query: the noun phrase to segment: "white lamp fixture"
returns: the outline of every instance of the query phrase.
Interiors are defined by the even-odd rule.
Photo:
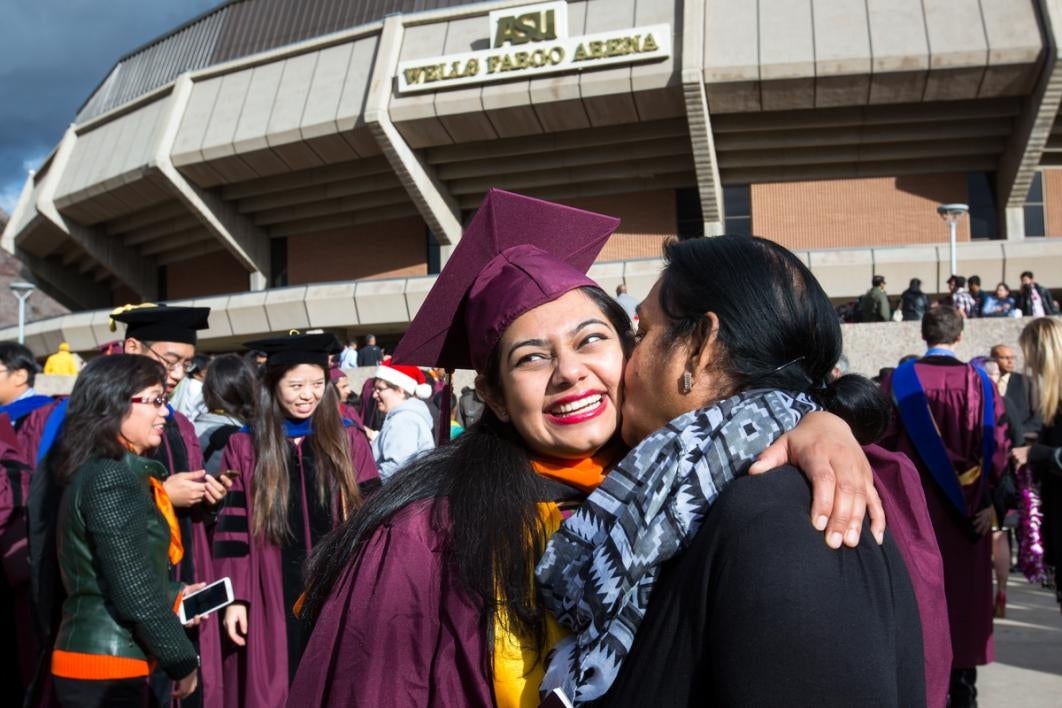
[[[961,218],[969,212],[968,204],[956,203],[950,204],[943,204],[937,207],[937,212],[948,225],[949,229],[950,265],[949,277],[957,274],[956,231],[956,224]]]
[[[26,301],[35,289],[35,285],[31,283],[23,281],[14,281],[8,285],[19,301],[18,330],[18,340],[19,344],[24,344],[25,340],[25,305]]]

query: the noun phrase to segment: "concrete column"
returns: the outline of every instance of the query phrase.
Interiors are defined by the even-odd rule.
[[[234,203],[227,202],[215,193],[200,188],[188,181],[177,169],[171,159],[174,144],[179,127],[192,92],[192,81],[188,73],[178,77],[174,84],[172,106],[155,158],[155,165],[170,184],[177,197],[239,262],[253,274],[259,274],[265,283],[268,279],[270,268],[270,243],[268,234],[245,215],[241,214]]]
[[[249,279],[248,288],[251,291],[260,291],[268,289],[268,277],[261,272],[256,270],[248,274]]]
[[[1004,233],[1007,240],[1023,240],[1025,237],[1024,212],[1023,206],[1017,206],[1013,207],[1005,207],[1003,211],[1004,213]]]
[[[681,62],[682,83],[695,170],[706,236],[721,235],[724,231],[724,203],[707,101],[703,70],[705,14],[705,2],[684,2],[683,7],[683,44]]]
[[[393,80],[400,54],[404,29],[401,15],[393,15],[385,18],[370,81],[364,114],[365,120],[380,148],[422,217],[442,245],[454,245],[459,242],[461,234],[460,210],[456,201],[448,194],[432,168],[421,160],[405,141],[389,118],[389,109]]]
[[[998,202],[1007,212],[1006,224],[1008,240],[1024,238],[1024,227],[1012,230],[1010,209],[1021,209],[1035,172],[1039,166],[1062,100],[1062,62],[1059,57],[1059,47],[1062,42],[1062,0],[1040,0],[1040,9],[1045,47],[1043,70],[1032,94],[1024,100],[1022,112],[1016,121],[1015,128],[1000,160],[997,176],[997,190]]]
[[[440,270],[447,264],[454,251],[456,244],[450,245],[440,245]]]

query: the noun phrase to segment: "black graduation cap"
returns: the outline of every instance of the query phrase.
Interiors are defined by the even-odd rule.
[[[175,342],[195,345],[197,341],[197,331],[208,329],[209,307],[191,307],[145,304],[140,306],[127,305],[112,311],[109,324],[111,331],[116,331],[116,322],[127,324],[125,337],[147,342]]]
[[[338,353],[343,347],[332,333],[301,334],[297,330],[293,330],[287,335],[245,342],[244,347],[266,353],[268,366],[275,364],[289,366],[304,364],[318,365],[328,372],[328,355]]]

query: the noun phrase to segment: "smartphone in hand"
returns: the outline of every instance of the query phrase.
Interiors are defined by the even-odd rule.
[[[224,577],[198,590],[183,597],[178,610],[178,616],[182,624],[186,624],[197,616],[208,615],[232,603],[234,599],[230,578]]]

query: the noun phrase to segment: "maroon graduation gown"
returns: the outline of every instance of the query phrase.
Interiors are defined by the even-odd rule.
[[[46,424],[49,416],[59,401],[42,407],[32,412],[26,416],[18,430],[18,437],[23,454],[32,469],[36,469],[39,448]]]
[[[991,533],[974,539],[922,462],[913,444],[902,428],[897,416],[880,444],[887,449],[903,452],[914,462],[920,473],[927,504],[942,558],[953,656],[953,667],[967,669],[993,661],[993,619]],[[926,357],[915,365],[934,419],[954,468],[961,472],[981,463],[981,438],[982,385],[980,379],[972,367],[949,357]],[[1005,411],[1001,397],[993,386],[997,422],[995,429],[996,448],[987,485],[994,485],[1005,468],[1010,446],[1006,429],[1001,420]],[[980,509],[983,484],[978,481],[963,487],[969,515]],[[882,382],[885,392],[891,396],[891,377]]]
[[[459,588],[456,570],[445,558],[448,535],[445,507],[435,510],[436,500],[424,500],[407,505],[373,533],[363,550],[341,576],[321,612],[304,653],[288,699],[289,708],[308,706],[347,707],[405,706],[431,708],[493,707],[494,703],[492,679],[488,671],[489,650],[482,625],[480,608]]]
[[[15,429],[5,415],[3,423],[7,427],[2,436],[0,458],[6,462],[4,480],[8,496],[6,508],[0,508],[0,551],[3,557],[3,568],[11,596],[12,607],[14,611],[14,637],[8,646],[17,647],[22,685],[27,687],[32,680],[38,643],[32,623],[32,609],[30,597],[27,534],[27,522],[24,507],[28,496],[31,476],[36,466],[36,453],[44,423],[57,403],[46,404],[24,416]]]
[[[267,708],[284,705],[287,700],[289,681],[301,648],[297,621],[292,614],[292,606],[302,590],[302,567],[294,562],[304,559],[321,536],[342,521],[335,499],[330,502],[331,510],[322,511],[316,498],[312,464],[304,464],[310,457],[311,447],[305,438],[298,447],[289,442],[289,472],[292,481],[288,507],[301,509],[299,523],[292,523],[293,542],[282,547],[249,532],[250,519],[254,512],[252,489],[256,456],[251,433],[239,432],[231,436],[223,454],[222,468],[239,472],[217,524],[214,551],[216,576],[231,578],[235,600],[248,605],[248,625],[245,648],[236,647],[227,641],[224,662],[226,705],[247,708]],[[357,481],[361,485],[378,478],[369,443],[359,426],[346,427]]]
[[[183,563],[177,570],[176,579],[185,583],[210,582],[216,579],[213,569],[209,527],[213,521],[201,505],[190,509],[177,509],[177,514],[182,526],[182,533],[191,529],[192,562],[191,567]],[[200,656],[200,683],[204,708],[225,708],[222,669],[221,623],[215,618],[210,618],[198,626],[198,645]],[[167,421],[167,426],[176,425],[185,448],[188,470],[173,469],[176,465],[175,452],[171,448],[168,436],[164,435],[162,447],[154,455],[172,472],[203,470],[204,465],[201,447],[192,422],[180,412],[173,411]],[[190,541],[185,537],[182,542],[187,546]],[[182,572],[191,576],[183,577]]]
[[[926,706],[938,708],[946,704],[952,661],[952,650],[948,627],[947,606],[942,560],[917,468],[905,454],[889,451],[877,445],[863,447],[875,475],[875,487],[881,497],[889,530],[904,560],[918,604],[923,639],[924,671],[927,698]]]
[[[15,433],[6,417],[0,417],[0,462],[21,464],[21,454],[14,439]],[[14,508],[14,496],[11,484],[11,477],[6,468],[0,472],[0,532],[5,530]]]
[[[28,567],[26,563],[26,526],[23,508],[28,489],[29,471],[10,420],[6,414],[0,414],[0,552],[2,556],[4,577],[0,579],[0,604],[3,650],[12,659],[0,671],[0,675],[13,689],[27,687],[32,679],[35,646],[28,593]]]

